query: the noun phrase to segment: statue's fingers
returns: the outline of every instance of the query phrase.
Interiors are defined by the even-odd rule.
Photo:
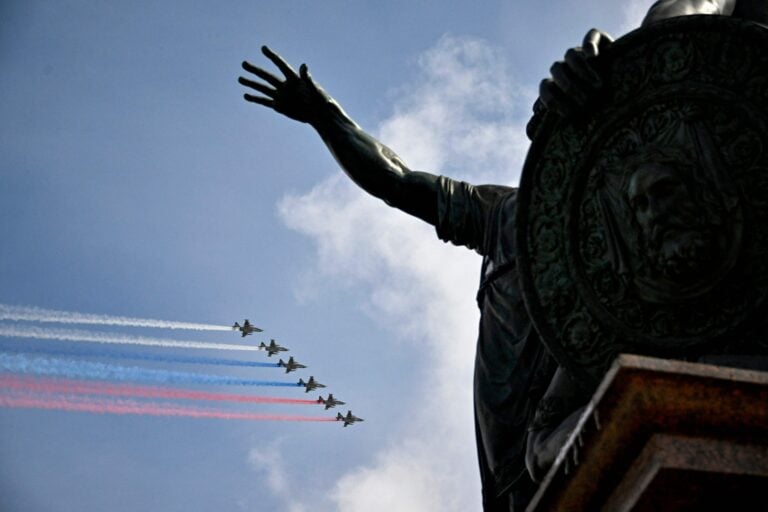
[[[533,141],[536,137],[543,122],[544,117],[544,113],[540,113],[534,112],[534,113],[526,125],[526,133],[529,139],[529,140]]]
[[[542,103],[549,109],[556,112],[562,116],[568,116],[574,111],[575,107],[570,99],[563,92],[552,79],[545,79],[540,83],[539,90],[539,97]]]
[[[602,85],[602,81],[599,75],[590,64],[584,51],[580,48],[570,48],[565,55],[565,62],[568,68],[574,74],[583,82],[587,84],[594,89],[599,89]]]
[[[585,36],[582,44],[582,48],[589,57],[593,57],[597,55],[599,51],[600,33],[595,29],[591,29]]]
[[[550,71],[552,75],[552,80],[557,89],[563,93],[570,100],[569,103],[581,106],[585,104],[588,98],[585,85],[579,82],[579,80],[568,68],[564,62],[558,61],[551,66]]]
[[[306,63],[302,63],[300,67],[300,74],[301,78],[308,82],[313,84],[314,86],[314,81]]]
[[[238,81],[240,84],[255,90],[273,99],[277,93],[277,91],[267,86],[257,82],[247,79],[243,77],[239,77]]]
[[[314,80],[306,64],[302,64],[299,71],[301,79],[305,81],[313,90],[317,92],[321,92],[321,88],[318,85]]]
[[[279,79],[270,73],[264,70],[253,65],[246,61],[245,60],[242,64],[243,69],[255,75],[269,83],[275,87],[279,87],[283,82]]]
[[[597,31],[600,35],[598,46],[600,51],[604,50],[614,42],[614,38],[606,32],[596,29],[592,29]]]
[[[592,57],[596,56],[613,42],[613,38],[608,34],[602,31],[593,28],[585,35],[582,46],[588,57]]]
[[[278,55],[266,46],[262,46],[262,53],[274,63],[280,70],[286,78],[297,78],[297,75],[293,68]]]
[[[254,103],[260,104],[274,109],[274,101],[270,99],[252,95],[246,93],[244,95],[244,99],[249,102]]]

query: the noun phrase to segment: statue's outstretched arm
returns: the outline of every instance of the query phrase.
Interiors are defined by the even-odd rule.
[[[265,106],[292,119],[309,124],[314,127],[348,176],[365,191],[406,212],[434,225],[437,223],[437,209],[438,177],[427,173],[411,171],[394,152],[365,132],[344,112],[340,105],[323,90],[311,77],[306,64],[302,64],[298,73],[278,55],[265,46],[261,48],[263,54],[274,63],[285,78],[280,78],[247,62],[242,62],[243,69],[261,80],[240,77],[238,82],[262,95],[247,93],[243,96],[247,101]]]

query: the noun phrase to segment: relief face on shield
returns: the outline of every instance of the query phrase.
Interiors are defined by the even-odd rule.
[[[601,191],[605,224],[611,225],[606,231],[619,239],[612,242],[614,268],[639,298],[656,303],[675,302],[697,296],[711,289],[732,267],[737,256],[741,230],[739,202],[730,185],[727,174],[703,123],[682,121],[669,139],[646,143],[627,156],[618,160],[604,178],[605,187]]]
[[[708,217],[705,209],[698,205],[680,171],[672,163],[649,162],[640,164],[630,176],[626,197],[633,215],[632,219],[637,236],[639,253],[649,274],[680,283],[688,283],[710,270],[717,258],[716,227],[723,223]]]

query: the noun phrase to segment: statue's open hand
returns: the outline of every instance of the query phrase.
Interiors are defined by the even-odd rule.
[[[302,64],[298,73],[278,55],[264,45],[261,52],[274,63],[284,76],[284,81],[272,74],[245,61],[241,64],[244,70],[260,78],[263,82],[253,81],[242,76],[238,78],[239,83],[264,95],[260,96],[244,93],[245,100],[266,106],[294,120],[311,123],[316,120],[321,111],[331,100],[322,88],[314,82],[308,71],[306,64]]]

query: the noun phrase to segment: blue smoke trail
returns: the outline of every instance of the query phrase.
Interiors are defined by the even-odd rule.
[[[49,349],[45,347],[33,347],[26,345],[22,352],[29,354],[44,354],[50,356],[79,357],[85,357],[162,362],[207,365],[220,365],[250,367],[279,367],[278,363],[256,362],[221,358],[199,357],[179,355],[167,355],[143,353],[108,351],[104,351],[96,349]]]
[[[236,378],[225,376],[121,366],[101,363],[80,361],[52,358],[29,358],[24,354],[18,354],[0,353],[0,370],[31,375],[117,381],[136,381],[166,384],[200,384],[219,385],[296,387],[300,385],[295,382],[267,381]]]

